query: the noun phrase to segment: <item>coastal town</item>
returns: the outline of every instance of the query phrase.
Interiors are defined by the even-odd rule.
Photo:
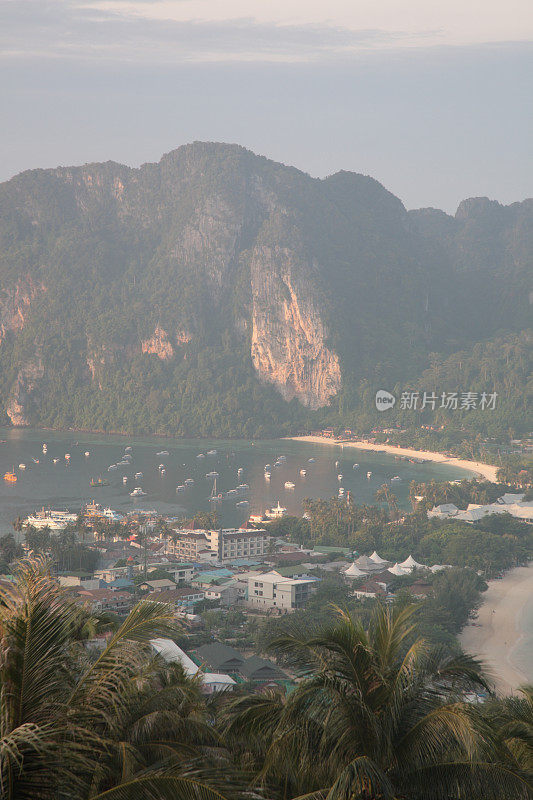
[[[356,548],[322,544],[307,546],[280,532],[290,517],[280,502],[260,513],[251,513],[239,528],[220,528],[212,524],[215,518],[207,512],[192,521],[139,508],[123,513],[92,500],[75,512],[43,508],[20,520],[19,529],[24,536],[23,549],[28,556],[47,551],[44,536],[50,541],[70,534],[91,556],[92,569],[52,565],[57,582],[73,600],[92,614],[124,618],[141,599],[166,604],[185,632],[183,642],[161,639],[153,640],[153,650],[169,662],[179,662],[188,675],[198,675],[205,693],[232,690],[236,683],[248,682],[258,689],[278,684],[290,685],[292,677],[270,658],[264,658],[254,651],[252,643],[239,640],[239,630],[220,635],[225,619],[238,612],[242,629],[252,621],[280,618],[304,610],[324,581],[335,580],[355,602],[394,602],[400,592],[421,603],[433,595],[432,579],[439,573],[455,568],[451,563],[422,563],[406,551],[402,560],[386,559],[375,550],[368,553]],[[426,519],[460,521],[472,525],[492,515],[507,514],[522,523],[533,523],[533,501],[525,498],[525,492],[505,492],[491,503],[469,503],[463,511],[452,502],[427,506]],[[208,633],[205,622],[216,609],[220,628]],[[105,645],[110,633],[97,636],[93,643],[98,647]],[[348,507],[350,500],[339,495],[338,502]],[[415,501],[422,504],[425,497],[416,495]],[[11,577],[4,574],[0,579],[6,583]],[[301,521],[310,520],[305,511]]]

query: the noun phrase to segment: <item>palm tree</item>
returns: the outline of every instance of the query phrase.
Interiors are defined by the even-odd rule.
[[[488,710],[489,723],[498,730],[501,740],[509,750],[518,765],[533,779],[533,685],[521,687],[520,695],[507,698],[501,701],[496,701]]]
[[[173,674],[151,656],[150,639],[172,632],[172,617],[165,604],[147,602],[137,604],[100,654],[92,654],[80,640],[81,630],[80,609],[54,581],[44,560],[29,559],[19,563],[16,584],[0,587],[0,795],[11,800],[115,800],[172,798],[190,800],[221,800],[221,793],[198,779],[191,753],[198,759],[203,749],[216,745],[215,735],[201,717],[198,688],[182,675]]]
[[[383,484],[375,493],[374,497],[378,502],[382,501],[387,503],[389,511],[389,514],[391,521],[397,520],[399,515],[397,499],[396,497],[387,484]]]
[[[505,755],[475,706],[462,701],[465,690],[487,688],[476,661],[464,655],[452,655],[416,637],[412,608],[377,608],[367,629],[356,619],[337,608],[336,624],[307,637],[296,631],[271,642],[276,652],[291,660],[305,677],[293,694],[265,699],[241,698],[232,701],[224,711],[227,734],[247,746],[250,760],[257,770],[257,783],[272,797],[285,798],[305,796],[330,800],[456,800],[463,798],[478,800],[531,798],[531,786],[519,769],[502,762]],[[258,735],[258,730],[266,736],[266,745]]]

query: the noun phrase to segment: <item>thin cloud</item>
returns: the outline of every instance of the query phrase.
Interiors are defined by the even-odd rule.
[[[183,21],[153,19],[137,15],[129,8],[124,11],[91,6],[78,0],[9,0],[1,4],[2,14],[0,46],[3,59],[35,58],[91,60],[153,64],[212,63],[216,61],[310,62],[343,58],[371,50],[395,47],[416,40],[423,43],[425,36],[435,37],[435,31],[419,34],[373,30],[352,31],[341,27],[310,24],[302,25],[279,25],[244,19],[221,21]]]

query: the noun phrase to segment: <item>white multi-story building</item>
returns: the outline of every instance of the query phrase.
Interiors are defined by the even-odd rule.
[[[304,578],[294,579],[286,578],[276,571],[271,572],[249,575],[248,580],[248,589],[246,602],[250,607],[265,611],[275,609],[285,613],[290,612],[303,607],[317,586],[317,578]]]
[[[202,555],[207,550],[214,561],[225,562],[240,559],[252,559],[266,555],[270,537],[264,529],[222,529],[220,530],[176,530],[169,542],[169,552],[173,552],[175,555],[195,561],[203,560]]]

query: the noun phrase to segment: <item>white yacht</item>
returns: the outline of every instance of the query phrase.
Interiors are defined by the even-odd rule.
[[[87,458],[90,456],[90,452],[89,451],[85,451],[84,456],[85,454],[86,459]]]
[[[156,453],[156,455],[160,457],[163,456],[167,456],[169,455],[169,451],[163,450]]]
[[[196,457],[197,459],[201,459],[205,458],[205,454],[201,453],[199,453]]]
[[[250,489],[249,485],[245,483],[241,484],[236,487],[237,491],[246,491]]]
[[[18,465],[20,470],[25,470],[26,468],[26,467],[25,463],[21,463]]]
[[[397,482],[402,480],[400,476],[395,476],[391,478],[391,482]]]
[[[337,477],[338,481],[341,481],[343,478],[343,474],[338,474]]]
[[[281,506],[278,499],[277,506],[266,510],[264,515],[269,519],[277,519],[283,517],[287,515],[287,509]]]
[[[367,479],[370,479],[373,473],[371,472],[373,471],[368,471],[367,474]]]
[[[136,478],[134,479],[142,479],[144,477],[142,472],[137,472],[134,477]]]
[[[128,481],[128,477],[127,476],[123,476],[122,481],[124,486],[125,485],[126,485]]]
[[[190,486],[194,485],[194,479],[190,478],[186,478],[184,482],[185,486]]]
[[[212,450],[207,451],[207,455],[209,456],[213,456],[217,455],[217,451],[216,449],[212,449]]]
[[[270,471],[266,471],[265,470],[264,475],[265,480],[270,481],[271,477],[271,473]]]
[[[295,488],[295,484],[294,483],[290,481],[286,481],[284,485],[285,487],[285,489],[291,490]]]
[[[56,457],[52,459],[53,463],[56,464],[59,462],[59,458]]]
[[[46,454],[47,452],[47,444],[43,442],[42,449],[43,454]]]
[[[116,464],[112,464],[108,466],[108,471],[113,471],[117,469],[117,465]]]
[[[207,473],[206,474],[206,479],[218,478],[219,477],[219,473],[216,471],[211,471]]]
[[[178,493],[185,490],[185,485],[178,485],[176,488],[176,493]]]
[[[308,461],[308,463],[313,463],[315,462],[315,458],[309,458]]]
[[[353,468],[354,470],[359,468],[359,464],[358,463],[354,463],[353,466]]]
[[[132,447],[130,446],[126,446],[125,448],[125,452],[127,453],[131,453],[132,449]]]
[[[236,503],[236,507],[241,508],[243,508],[249,506],[249,501],[245,500],[243,500]]]
[[[307,474],[307,470],[302,468],[299,472],[300,476],[305,477]]]
[[[141,487],[135,487],[131,493],[130,491],[130,496],[134,497],[145,496],[146,494]]]

